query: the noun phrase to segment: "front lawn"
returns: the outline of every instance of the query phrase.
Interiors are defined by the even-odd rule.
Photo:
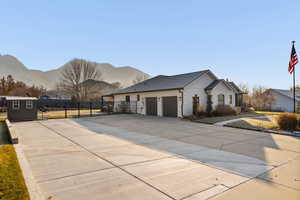
[[[265,111],[255,111],[255,113],[263,115],[280,115],[286,113],[284,112],[279,112]],[[300,113],[294,113],[299,117],[300,117]]]
[[[277,117],[269,115],[271,116],[267,116],[264,118],[245,118],[238,121],[226,124],[225,126],[237,128],[241,128],[255,130],[259,130],[274,129],[278,128],[278,125],[276,121],[276,118]]]
[[[22,172],[19,166],[16,154],[13,145],[0,145],[0,200],[29,200],[29,194],[23,177]]]
[[[229,116],[225,116],[211,117],[206,117],[195,120],[196,121],[202,123],[213,124],[219,122],[231,120],[236,119],[247,117],[252,117],[263,116],[262,114],[250,113],[241,113],[241,114]]]

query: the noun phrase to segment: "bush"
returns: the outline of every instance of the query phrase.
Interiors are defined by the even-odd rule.
[[[284,113],[286,114],[282,114],[278,116],[277,122],[280,128],[280,129],[285,130],[297,130],[298,121],[297,116],[298,115],[294,114]]]
[[[206,114],[204,106],[200,105],[198,105],[196,109],[196,116],[198,117],[202,117],[206,116]]]
[[[231,107],[228,105],[217,105],[215,109],[211,112],[212,116],[220,116],[235,115],[237,114],[235,110]]]

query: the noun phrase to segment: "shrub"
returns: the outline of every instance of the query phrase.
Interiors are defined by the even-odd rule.
[[[214,116],[220,116],[235,115],[237,114],[235,110],[231,107],[228,105],[217,105],[216,108],[210,113]]]
[[[285,130],[296,130],[297,128],[298,122],[297,115],[295,114],[284,113],[284,114],[279,115],[277,120],[278,126],[279,124],[280,129]]]
[[[204,106],[200,105],[197,105],[196,111],[196,115],[197,117],[201,117],[206,116],[206,114]]]

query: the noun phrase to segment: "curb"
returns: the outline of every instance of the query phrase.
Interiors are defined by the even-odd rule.
[[[293,134],[286,132],[276,131],[272,130],[268,130],[252,129],[250,128],[236,127],[228,125],[224,124],[226,125],[223,125],[223,127],[227,127],[232,128],[246,130],[255,131],[267,133],[282,135],[296,137],[300,137],[300,134]],[[189,120],[192,122],[206,124],[220,127],[220,125],[216,125],[213,123],[200,122],[196,120]]]
[[[300,137],[300,135],[290,134],[292,133],[279,132],[281,131],[268,130],[252,129],[250,128],[236,127],[228,125],[224,125],[224,127],[228,127],[238,129],[248,130],[252,131],[256,131],[261,132],[274,134],[283,135],[287,136]]]
[[[18,137],[13,126],[7,118],[5,121],[7,127],[9,131],[7,132],[9,132],[9,136],[12,144],[18,144],[19,140],[18,141]]]
[[[21,144],[16,144],[12,145],[14,146],[17,156],[21,170],[22,170],[24,179],[29,193],[30,199],[31,200],[46,200],[45,196],[36,181],[33,175],[28,162],[23,152]]]
[[[6,124],[8,129],[12,144],[13,144],[17,157],[25,182],[31,200],[46,200],[45,196],[36,181],[34,177],[27,159],[26,158],[21,144],[18,144],[19,140],[17,133],[13,124],[10,123],[9,120],[6,120]]]

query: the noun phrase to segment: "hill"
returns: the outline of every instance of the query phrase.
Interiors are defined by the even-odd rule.
[[[16,57],[9,55],[0,55],[0,77],[4,76],[11,75],[17,80],[21,81],[28,85],[42,86],[50,90],[55,89],[56,85],[60,80],[61,75],[61,71],[66,67],[69,62],[55,69],[47,71],[33,70],[28,68],[20,61]],[[132,85],[135,80],[139,77],[145,77],[146,79],[150,77],[149,75],[135,68],[128,66],[116,67],[109,63],[96,63],[96,68],[100,71],[102,75],[101,80],[110,83],[119,82],[123,88]]]

